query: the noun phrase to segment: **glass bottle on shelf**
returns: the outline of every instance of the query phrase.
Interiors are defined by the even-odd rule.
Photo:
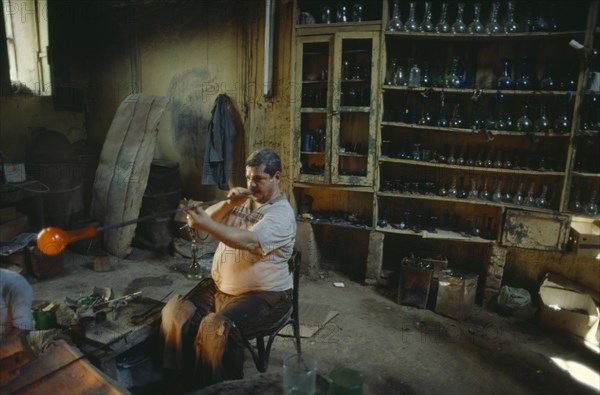
[[[556,119],[554,123],[554,132],[563,134],[569,132],[570,126],[570,121],[567,114],[567,106],[569,98],[568,98],[563,101],[560,107],[559,114]]]
[[[495,202],[502,202],[503,198],[502,187],[502,180],[498,180],[496,186],[496,188],[494,192],[491,197],[491,200]]]
[[[498,34],[502,32],[502,28],[500,24],[498,22],[498,14],[500,3],[496,1],[492,3],[492,6],[488,23],[486,26],[486,30],[488,34]]]
[[[459,189],[458,189],[456,197],[461,199],[465,199],[467,197],[468,193],[465,188],[464,185],[464,177],[462,176],[461,175],[460,180]]]
[[[539,81],[540,89],[545,90],[555,90],[557,85],[553,73],[554,63],[552,59],[546,59],[544,73],[542,79]]]
[[[523,189],[524,183],[521,181],[519,184],[518,188],[514,195],[513,194],[512,202],[513,204],[518,205],[523,205],[524,201],[523,193]]]
[[[535,204],[534,190],[535,184],[532,182],[531,182],[526,196],[523,202],[523,205],[528,206],[534,206]]]
[[[544,208],[548,207],[549,203],[547,199],[548,186],[545,183],[542,187],[542,190],[539,197],[535,200],[535,206],[540,208]]]
[[[594,216],[598,214],[599,208],[597,202],[598,189],[595,189],[591,192],[589,201],[583,206],[583,212],[584,214]]]
[[[497,168],[503,168],[502,155],[502,150],[500,150],[498,149],[496,153],[496,159],[493,164],[494,167]]]
[[[511,203],[512,201],[511,188],[512,190],[512,182],[510,179],[507,183],[507,186],[505,190],[502,198],[503,202],[507,203]]]
[[[507,18],[504,27],[504,32],[507,33],[516,33],[520,31],[520,27],[518,23],[516,22],[515,17],[515,1],[508,1],[507,4]]]
[[[435,30],[438,33],[449,33],[452,31],[450,26],[448,22],[447,21],[448,3],[444,2],[441,5],[440,15],[440,19],[436,25]]]
[[[456,197],[458,192],[457,187],[457,178],[458,177],[454,176],[452,178],[451,184],[447,191],[447,196],[452,197]]]
[[[433,84],[431,79],[429,62],[425,61],[424,63],[423,61],[423,67],[421,75],[421,86],[428,87],[429,87]]]
[[[528,115],[528,104],[524,103],[523,108],[522,115],[517,119],[516,126],[517,131],[525,133],[529,133],[532,132],[533,128],[533,124],[531,120]]]
[[[431,1],[427,1],[426,3],[425,1],[424,15],[423,20],[420,26],[420,31],[425,32],[434,32],[435,28],[432,21],[432,3]]]
[[[363,21],[364,11],[363,3],[357,2],[353,4],[352,11],[352,21],[355,22],[361,22]]]
[[[471,200],[475,200],[477,199],[479,195],[479,191],[477,189],[477,181],[475,178],[471,178],[471,189],[468,194],[467,197],[467,199]]]
[[[569,203],[569,210],[576,213],[580,213],[582,211],[583,207],[583,206],[580,200],[580,192],[581,191],[577,190],[574,195],[574,196],[573,200]]]
[[[547,117],[546,114],[546,106],[542,104],[540,107],[540,113],[539,117],[534,123],[534,131],[537,132],[547,133],[550,129],[550,122]]]
[[[479,193],[478,197],[480,200],[484,200],[487,201],[491,199],[491,195],[488,189],[488,182],[487,177],[485,180],[484,178],[484,183],[482,189]]]
[[[394,79],[396,70],[398,66],[399,62],[397,58],[392,58],[389,63],[388,67],[386,71],[385,82],[386,85],[394,85]]]
[[[516,82],[516,88],[520,90],[532,90],[532,82],[529,74],[528,59],[526,58],[522,58],[520,64],[519,73]]]
[[[394,74],[393,81],[393,85],[398,86],[405,86],[407,83],[407,77],[402,66],[398,65],[397,66]]]
[[[468,27],[469,33],[474,34],[482,34],[486,32],[486,28],[484,26],[480,21],[481,5],[481,3],[474,3],[473,6],[473,20],[469,25]]]
[[[448,76],[446,78],[446,88],[461,88],[462,84],[462,78],[459,74],[460,58],[457,56],[453,56]]]
[[[511,65],[511,61],[508,59],[504,59],[503,62],[502,74],[497,81],[497,89],[514,89],[514,81],[511,75],[512,70]]]
[[[506,120],[504,116],[504,110],[503,112],[504,102],[504,95],[501,91],[497,91],[494,104],[496,108],[497,117],[494,123],[494,128],[497,130],[507,130]]]
[[[452,32],[455,33],[467,33],[468,29],[464,22],[463,23],[464,11],[465,3],[461,3],[463,2],[457,4],[457,10],[456,19],[452,26]]]
[[[447,159],[447,163],[451,165],[457,164],[456,163],[455,150],[455,146],[451,146]]]
[[[392,18],[387,22],[386,30],[392,32],[398,32],[403,31],[403,24],[401,20],[401,16],[400,1],[398,0],[394,0],[393,5]]]
[[[452,116],[450,120],[450,127],[455,128],[463,128],[464,124],[463,119],[460,112],[460,104],[456,104],[454,107]]]
[[[329,6],[323,6],[321,10],[321,23],[329,24],[333,22],[333,9]]]
[[[440,113],[439,118],[437,121],[437,126],[440,127],[449,127],[449,122],[447,118],[447,108],[445,104],[441,104],[443,105],[440,108]]]
[[[421,152],[420,148],[421,144],[419,143],[415,143],[414,145],[413,143],[412,160],[419,161],[421,160]]]
[[[549,31],[549,24],[547,20],[545,18],[542,12],[543,8],[540,3],[537,15],[533,18],[533,22],[532,31],[537,32],[545,32]]]
[[[408,19],[405,21],[404,26],[404,31],[409,32],[418,32],[419,30],[419,26],[415,18],[416,8],[416,2],[412,1],[413,2],[409,2],[409,12]]]
[[[348,9],[348,5],[344,2],[342,1],[337,4],[336,9],[336,22],[341,23],[345,23],[349,22]]]
[[[408,86],[415,87],[420,87],[421,85],[421,71],[417,64],[415,63],[414,63],[411,68],[409,73]]]

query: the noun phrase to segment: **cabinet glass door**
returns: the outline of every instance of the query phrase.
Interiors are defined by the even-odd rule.
[[[296,82],[296,92],[293,105],[298,111],[294,111],[294,164],[295,168],[294,175],[297,181],[313,183],[329,183],[331,179],[331,171],[330,167],[331,159],[331,86],[330,79],[332,62],[331,58],[332,36],[319,36],[317,37],[302,37],[297,47]]]
[[[377,44],[376,35],[371,33],[345,33],[336,36],[335,44],[334,69],[336,73],[334,77],[333,92],[331,172],[332,183],[336,184],[357,185],[367,186],[373,184],[373,162],[375,155],[375,127],[377,106],[375,104],[375,99],[377,72]]]

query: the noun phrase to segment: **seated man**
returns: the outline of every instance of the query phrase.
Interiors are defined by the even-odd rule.
[[[163,367],[185,373],[184,378],[194,377],[196,384],[205,385],[225,379],[243,378],[244,346],[240,335],[249,335],[270,328],[291,309],[293,280],[287,264],[292,254],[295,241],[296,227],[294,212],[279,186],[282,170],[280,157],[271,149],[261,149],[251,154],[246,162],[247,188],[237,187],[230,190],[228,197],[241,196],[214,205],[204,210],[198,206],[187,212],[188,226],[206,233],[220,242],[214,256],[212,270],[212,278],[202,280],[184,299],[179,295],[171,299],[163,309],[161,330],[165,339]]]

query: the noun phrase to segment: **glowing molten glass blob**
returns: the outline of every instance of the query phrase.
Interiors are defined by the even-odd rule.
[[[59,228],[53,227],[48,227],[40,231],[37,237],[37,244],[38,248],[43,254],[51,256],[58,255],[63,252],[67,245],[82,239],[94,237],[97,235],[97,231],[96,227],[89,227],[81,229],[69,231],[65,231]]]

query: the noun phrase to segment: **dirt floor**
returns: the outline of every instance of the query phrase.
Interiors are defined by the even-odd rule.
[[[302,275],[300,283],[300,303],[323,305],[339,313],[311,337],[302,339],[302,353],[317,358],[320,386],[316,393],[326,393],[326,378],[335,367],[346,367],[360,371],[364,376],[363,394],[600,394],[600,361],[598,350],[585,346],[581,340],[566,334],[543,329],[536,323],[534,314],[504,316],[476,305],[470,318],[460,321],[439,315],[432,311],[396,304],[393,290],[364,286],[334,272],[323,272],[318,275]],[[159,256],[143,250],[137,250],[130,259],[124,260],[110,257],[110,271],[98,272],[92,270],[91,258],[68,251],[65,255],[63,273],[55,278],[40,280],[31,279],[36,300],[63,302],[66,296],[75,299],[90,294],[94,286],[112,288],[116,297],[140,290],[144,296],[159,300],[171,291],[183,294],[195,285],[196,281],[187,279],[184,274],[189,264],[189,258]],[[283,358],[295,351],[291,338],[278,338],[273,346],[268,373],[259,374],[247,354],[244,382],[230,383],[229,389],[213,387],[197,392],[202,394],[231,393],[279,393]],[[159,383],[140,389],[133,389],[134,393],[169,393]],[[331,285],[338,280],[346,286],[342,288]],[[70,388],[63,393],[74,393]],[[248,388],[247,383],[256,383]]]

